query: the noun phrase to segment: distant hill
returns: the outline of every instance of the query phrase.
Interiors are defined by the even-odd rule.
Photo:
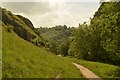
[[[45,27],[44,29],[44,27],[36,28],[36,31],[40,34],[41,34],[42,37],[45,37],[43,38],[49,41],[50,40],[59,41],[65,38],[67,38],[71,36],[72,36],[72,31],[74,30],[73,26],[72,28],[68,27],[65,25],[61,26],[63,25],[57,25],[57,26],[50,28]]]
[[[54,53],[58,55],[59,54],[64,55],[62,56],[66,56],[68,53],[68,52],[70,41],[72,41],[73,37],[73,33],[75,29],[74,27],[71,28],[66,26],[66,25],[61,26],[63,25],[57,25],[57,26],[50,28],[45,27],[44,29],[44,27],[36,28],[36,31],[43,37],[46,42],[46,45],[47,49]]]

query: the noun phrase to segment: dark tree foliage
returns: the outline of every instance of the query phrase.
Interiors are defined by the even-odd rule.
[[[70,44],[67,38],[66,38],[63,40],[62,41],[58,47],[57,52],[63,56],[67,56],[68,55],[69,45]]]
[[[79,25],[75,32],[75,36],[74,42],[76,50],[76,54],[73,55],[77,55],[78,58],[82,58],[82,59],[94,61],[103,62],[111,64],[120,65],[120,2],[103,2],[100,7],[96,13],[95,14],[93,19],[91,19],[91,22],[89,26],[85,24]],[[74,50],[73,52],[75,52]]]
[[[71,28],[65,25],[56,25],[56,26],[51,28],[45,27],[36,28],[36,31],[45,38],[43,39],[46,39],[47,47],[47,49],[48,47],[50,51],[56,54],[62,54],[60,55],[64,56],[68,55],[69,46],[69,42],[68,37],[69,39],[72,35],[72,31],[75,29],[73,27]]]

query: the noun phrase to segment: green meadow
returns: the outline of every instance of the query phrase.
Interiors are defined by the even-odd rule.
[[[48,51],[44,48],[40,48],[31,43],[26,41],[19,37],[12,31],[11,33],[7,32],[7,27],[10,27],[3,24],[2,28],[2,36],[3,42],[2,40],[3,45],[2,49],[3,51],[3,55],[2,53],[3,59],[3,78],[54,78],[58,75],[56,74],[60,74],[62,78],[82,78],[82,76],[78,69],[72,64],[71,63],[71,62],[67,60],[62,57],[57,56]]]

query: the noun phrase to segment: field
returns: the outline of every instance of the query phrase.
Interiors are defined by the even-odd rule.
[[[2,40],[3,45],[3,49],[2,47],[3,53],[3,74],[3,78],[36,78],[54,78],[58,75],[56,74],[60,74],[62,78],[82,78],[82,76],[77,68],[67,60],[66,60],[62,57],[57,56],[48,51],[44,48],[40,48],[36,46],[31,43],[26,41],[19,37],[12,31],[11,33],[7,31],[8,26],[4,25],[3,26],[2,32],[2,36],[3,42]]]
[[[82,74],[80,72],[71,62],[75,62],[80,64],[84,66],[92,71],[102,78],[118,78],[120,75],[120,68],[116,66],[95,62],[80,60],[73,58],[63,57],[57,56],[52,53],[48,51],[44,48],[42,47],[40,48],[25,40],[19,37],[12,31],[13,32],[8,32],[7,30],[8,26],[4,25],[2,27],[2,37],[3,49],[2,47],[3,53],[3,78],[55,78],[59,73],[61,76],[61,78],[83,78]]]
[[[82,65],[92,71],[97,75],[102,78],[120,78],[120,67],[108,64],[96,62],[82,60],[73,58],[67,58],[69,57],[65,58],[72,62],[74,62]]]

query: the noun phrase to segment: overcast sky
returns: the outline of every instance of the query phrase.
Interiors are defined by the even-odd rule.
[[[89,19],[93,17],[94,14],[98,9],[100,5],[99,2],[99,0],[2,0],[5,2],[2,2],[2,7],[4,7],[11,11],[15,14],[18,14],[26,17],[30,19],[34,25],[34,27],[51,27],[57,25],[67,25],[73,27],[71,26],[76,27],[77,27],[79,23],[83,23],[85,21],[89,21]]]

